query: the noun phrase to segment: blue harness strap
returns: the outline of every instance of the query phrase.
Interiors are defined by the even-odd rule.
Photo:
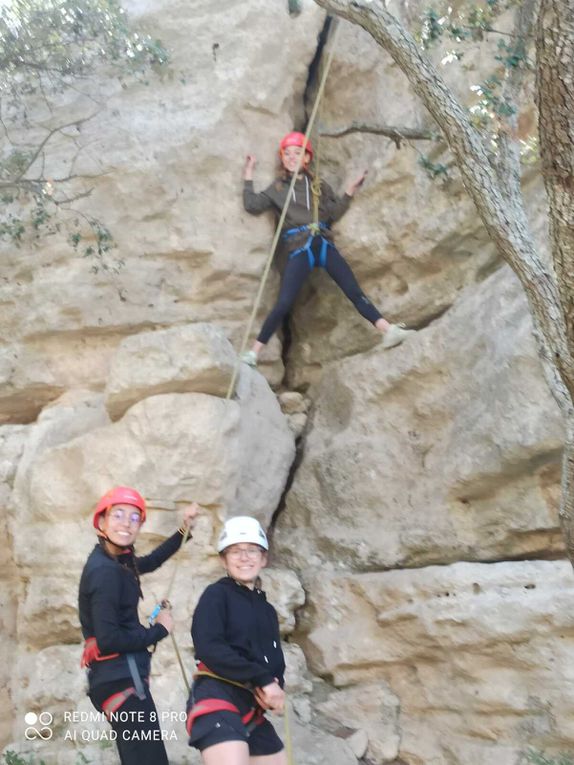
[[[289,253],[289,260],[294,258],[303,253],[307,254],[310,269],[313,270],[317,265],[314,254],[312,250],[312,243],[316,235],[321,238],[321,247],[319,255],[319,261],[318,266],[324,268],[326,267],[328,248],[330,244],[329,240],[319,234],[311,233],[305,245]],[[283,233],[282,238],[286,239],[293,235],[304,231],[308,231],[311,229],[310,225],[304,225],[299,227],[293,228],[288,230]],[[327,225],[323,223],[318,223],[319,229],[328,229]]]

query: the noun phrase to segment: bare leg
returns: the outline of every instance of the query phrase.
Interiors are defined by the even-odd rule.
[[[382,318],[381,318],[376,321],[374,325],[381,333],[385,333],[389,328],[390,324],[386,319]]]
[[[272,755],[262,756],[253,756],[249,758],[250,765],[286,765],[287,760],[286,755],[285,749],[284,749]]]
[[[201,752],[203,765],[250,765],[249,750],[246,742],[237,740],[235,741],[228,741],[208,747]],[[255,758],[258,759],[269,759],[267,758]]]
[[[256,340],[253,344],[251,349],[257,357],[264,346],[264,343],[261,342]]]

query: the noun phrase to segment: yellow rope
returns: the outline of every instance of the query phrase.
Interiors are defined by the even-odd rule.
[[[197,677],[203,676],[218,680],[251,692],[253,692],[251,688],[245,684],[240,682],[225,678],[209,670],[197,670],[194,674],[194,680],[196,676]]]
[[[306,147],[310,137],[325,87],[335,50],[339,27],[337,22],[334,32],[329,53],[306,130],[303,145],[303,149],[296,168],[292,176],[291,181],[281,213],[278,221],[268,257],[264,268],[256,298],[235,364],[226,397],[226,401],[232,398],[241,362],[241,356],[245,351],[261,301],[273,258],[277,247],[296,180],[299,173],[304,156]]]
[[[287,761],[287,765],[294,765],[292,742],[290,723],[289,702],[287,696],[285,697],[284,714],[284,734],[286,754]]]
[[[176,655],[180,668],[183,679],[188,697],[190,693],[190,685],[186,674],[185,669],[181,655],[178,647],[173,629],[170,634],[172,642]]]

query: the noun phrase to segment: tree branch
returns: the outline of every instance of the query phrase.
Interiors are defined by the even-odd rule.
[[[96,114],[93,114],[85,118],[75,120],[71,122],[60,125],[48,131],[48,133],[38,146],[22,171],[14,178],[10,179],[11,185],[18,185],[19,183],[34,164],[48,143],[56,133],[60,133],[65,129],[69,127],[77,127],[93,118]]]
[[[430,141],[437,140],[441,137],[439,133],[434,133],[430,131],[416,128],[400,127],[384,125],[371,125],[357,122],[353,122],[352,124],[342,128],[336,128],[329,130],[320,130],[319,135],[326,137],[338,138],[353,133],[365,133],[384,136],[394,141],[397,148],[400,149],[402,140],[426,140]]]

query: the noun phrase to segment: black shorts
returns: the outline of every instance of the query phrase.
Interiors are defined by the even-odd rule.
[[[250,756],[263,756],[275,754],[283,749],[283,744],[269,720],[263,718],[263,722],[255,726],[248,734],[239,714],[229,711],[220,711],[200,716],[195,719],[192,728],[192,734],[189,740],[189,745],[201,751],[211,746],[229,741],[245,741],[248,745]]]
[[[271,723],[265,718],[248,732],[241,718],[253,707],[253,697],[251,693],[210,678],[200,678],[194,682],[188,708],[206,698],[219,698],[235,705],[240,713],[224,710],[199,716],[193,722],[189,745],[201,751],[211,746],[229,741],[244,741],[248,744],[250,756],[263,756],[275,754],[283,749],[283,744]]]

